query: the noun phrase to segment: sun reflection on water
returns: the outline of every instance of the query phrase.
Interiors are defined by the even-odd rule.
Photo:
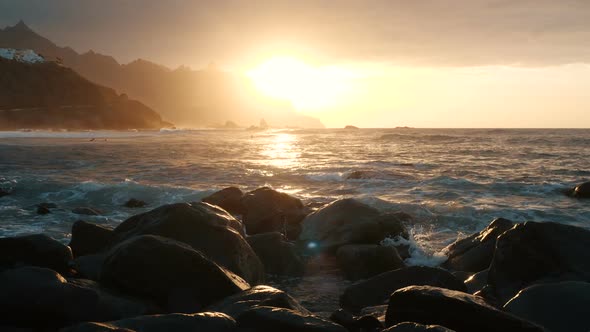
[[[288,133],[278,133],[273,135],[268,143],[264,145],[261,153],[266,159],[260,161],[265,164],[273,167],[291,169],[301,165],[300,160],[301,153],[297,148],[298,141],[296,136]]]

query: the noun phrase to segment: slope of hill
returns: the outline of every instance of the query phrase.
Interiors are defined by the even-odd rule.
[[[158,129],[169,124],[165,123],[158,114],[140,102],[128,99],[126,95],[119,95],[112,89],[100,86],[87,80],[74,71],[55,62],[45,60],[31,50],[0,49],[0,129],[5,130],[25,128],[46,129],[50,128],[77,129]]]
[[[14,26],[0,29],[0,47],[24,48],[33,49],[47,58],[57,59],[86,78],[98,84],[111,87],[140,101],[158,111],[162,116],[178,125],[187,126],[201,126],[220,125],[229,120],[245,126],[256,124],[263,117],[271,126],[324,127],[319,120],[297,113],[289,103],[273,100],[265,100],[251,89],[251,84],[247,79],[211,68],[200,70],[192,70],[185,67],[180,67],[174,70],[140,59],[127,64],[120,64],[112,57],[91,51],[81,54],[68,47],[60,47],[35,32],[21,21]]]

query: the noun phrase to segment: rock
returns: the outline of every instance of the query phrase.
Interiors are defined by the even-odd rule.
[[[490,331],[544,331],[544,329],[522,319],[499,310],[489,305],[478,297],[462,292],[429,286],[410,286],[396,291],[391,295],[386,316],[386,325],[391,326],[403,322],[414,322],[424,324],[434,324],[441,325],[459,332],[466,331],[479,331],[483,332]]]
[[[54,209],[58,207],[57,206],[55,203],[44,202],[39,204],[36,206],[39,207],[50,209]]]
[[[366,279],[372,277],[381,273],[397,269],[406,266],[394,247],[368,244],[360,245],[345,245],[339,248],[336,253],[338,264],[344,273],[347,279],[352,280]]]
[[[382,323],[375,317],[370,315],[358,317],[351,314],[341,309],[340,309],[330,315],[330,320],[346,328],[350,332],[377,332],[382,331],[384,327]]]
[[[522,290],[504,306],[505,310],[517,316],[524,318],[544,327],[549,331],[556,332],[587,332],[589,327],[589,319],[588,315],[590,306],[590,283],[570,281],[568,282],[540,284],[531,286]]]
[[[74,257],[82,256],[99,253],[113,244],[115,240],[115,234],[113,230],[99,225],[80,220],[77,220],[72,226],[71,238],[69,246],[72,250]]]
[[[346,176],[346,179],[349,180],[368,179],[377,178],[379,174],[378,172],[365,170],[358,170],[352,172]]]
[[[104,323],[85,323],[62,330],[62,332],[105,332],[110,331],[125,332],[129,331],[146,332],[180,331],[191,332],[229,332],[235,330],[236,324],[234,319],[222,313],[208,312],[203,312],[192,314],[182,314],[178,313],[162,315],[143,316]]]
[[[465,280],[464,282],[467,288],[468,293],[474,294],[475,293],[483,289],[487,284],[489,270],[487,269],[474,274]]]
[[[568,191],[567,194],[570,196],[578,198],[590,198],[590,182],[585,182]]]
[[[161,236],[177,240],[186,243],[207,256],[218,264],[237,274],[250,283],[257,284],[264,280],[264,268],[259,259],[245,239],[241,236],[238,230],[243,228],[241,223],[225,211],[209,204],[200,202],[198,203],[184,203],[165,205],[144,213],[131,217],[119,225],[114,231],[121,240],[128,239],[134,236],[148,234]]]
[[[12,193],[11,192],[11,191],[1,188],[0,189],[0,197],[6,196]]]
[[[513,222],[509,220],[501,218],[497,218],[490,223],[485,229],[466,238],[457,241],[443,249],[448,252],[448,259],[442,266],[446,268],[460,271],[477,272],[487,269],[492,261],[497,237],[514,226]]]
[[[304,332],[347,332],[345,328],[339,325],[310,314],[305,315],[289,309],[261,306],[256,306],[244,312],[236,318],[239,328],[250,328],[259,331]]]
[[[201,200],[204,202],[221,207],[228,212],[235,215],[243,215],[246,211],[245,207],[242,203],[242,199],[244,195],[240,189],[236,187],[227,187],[204,198]]]
[[[382,331],[383,332],[455,332],[440,325],[424,325],[416,323],[410,322],[405,322],[397,324],[396,325]]]
[[[24,265],[30,265],[50,268],[59,272],[65,272],[69,270],[69,263],[73,258],[71,249],[59,242],[43,234],[30,235],[6,238],[0,238],[0,267],[9,268]]]
[[[279,192],[267,187],[263,187],[247,193],[243,196],[242,203],[246,209],[243,219],[248,234],[256,234],[270,232],[281,232],[290,240],[296,240],[301,230],[301,222],[306,215],[306,211],[300,200],[285,193]]]
[[[377,244],[385,238],[399,236],[407,238],[408,234],[401,221],[407,220],[407,215],[401,213],[397,214],[381,214],[378,210],[356,200],[350,198],[338,200],[329,204],[307,216],[303,222],[303,229],[299,239],[308,243],[312,243],[322,250],[334,250],[342,245],[351,244]]]
[[[19,327],[48,328],[57,328],[83,321],[96,321],[113,320],[150,313],[152,307],[140,301],[126,297],[121,297],[100,288],[94,282],[78,280],[69,282],[56,272],[49,269],[29,266],[5,271],[0,274],[0,321]]]
[[[466,288],[462,280],[459,280],[447,271],[439,268],[412,266],[391,271],[386,272],[366,280],[360,281],[353,284],[346,288],[340,299],[340,305],[345,309],[355,313],[365,307],[385,304],[390,294],[399,289],[413,285],[424,285],[435,286],[463,292]]]
[[[106,258],[102,268],[99,281],[104,284],[127,293],[154,300],[158,304],[173,312],[195,312],[204,307],[227,296],[237,293],[250,287],[248,283],[233,273],[221,267],[207,258],[203,254],[180,242],[157,236],[145,235],[132,238],[114,247]]]
[[[98,281],[100,277],[100,273],[102,269],[102,266],[106,257],[106,253],[101,253],[99,254],[87,255],[78,257],[74,259],[72,263],[72,267],[77,273],[77,277]]]
[[[590,282],[590,231],[582,228],[549,222],[539,223],[533,221],[518,225],[498,237],[495,254],[489,270],[488,282],[493,288],[500,304],[505,303],[522,289],[535,283],[554,281],[578,280]]]
[[[40,206],[37,209],[37,214],[41,215],[45,215],[51,213],[51,212],[48,208]]]
[[[102,212],[96,209],[88,207],[78,207],[78,208],[71,209],[72,213],[81,215],[98,216],[102,214]]]
[[[291,276],[303,276],[305,269],[305,265],[302,259],[297,252],[294,245],[288,242],[281,233],[276,232],[252,235],[246,238],[246,239],[263,264],[267,274]]]
[[[145,201],[136,199],[134,198],[130,198],[124,205],[124,207],[131,208],[140,208],[146,206],[147,204]]]
[[[269,286],[260,285],[230,296],[229,296],[205,309],[209,311],[221,312],[229,315],[233,317],[237,317],[242,313],[255,306],[265,306],[279,308],[289,309],[306,316],[311,313],[289,295],[283,291]]]
[[[358,127],[351,125],[347,125],[343,128],[346,129],[359,129]]]

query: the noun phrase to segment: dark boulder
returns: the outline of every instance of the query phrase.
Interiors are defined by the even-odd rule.
[[[568,282],[540,284],[531,286],[522,290],[504,306],[505,310],[515,315],[529,320],[544,327],[548,330],[554,332],[587,332],[590,326],[588,314],[590,307],[590,283],[570,281]]]
[[[98,253],[111,246],[115,240],[115,234],[112,229],[95,224],[80,220],[72,225],[71,239],[69,245],[75,257],[83,256]]]
[[[380,332],[384,327],[377,317],[371,315],[361,316],[355,316],[347,312],[342,309],[340,309],[330,315],[330,320],[346,328],[350,332]]]
[[[408,234],[403,222],[407,221],[409,216],[403,213],[381,214],[378,210],[356,200],[351,198],[338,200],[329,204],[307,216],[303,222],[303,229],[299,239],[307,243],[311,243],[323,250],[334,250],[343,245],[350,244],[377,244],[385,238],[400,236],[407,238]]]
[[[369,244],[361,244],[359,245],[345,245],[339,248],[336,253],[337,261],[339,266],[344,273],[347,279],[352,280],[366,279],[382,273],[404,267],[406,266],[394,247]]]
[[[416,323],[410,322],[404,322],[395,325],[384,330],[381,332],[455,332],[440,325],[424,325]]]
[[[354,313],[365,307],[379,305],[386,303],[390,294],[399,289],[413,285],[426,285],[440,287],[463,292],[467,290],[463,282],[447,271],[439,268],[412,266],[383,273],[369,279],[357,282],[346,288],[340,299],[341,307]]]
[[[293,276],[303,276],[305,269],[305,265],[302,259],[296,250],[294,244],[287,242],[283,235],[278,232],[272,232],[253,235],[246,238],[246,239],[263,264],[267,274]]]
[[[40,215],[45,215],[51,213],[51,210],[49,208],[42,206],[38,206],[36,212]]]
[[[461,292],[430,286],[410,286],[398,290],[391,295],[386,316],[386,325],[391,326],[404,322],[414,322],[424,324],[434,324],[441,325],[459,332],[482,331],[480,332],[511,331],[544,331],[544,329],[527,321],[492,307],[476,296]]]
[[[483,289],[487,284],[488,275],[489,271],[488,269],[481,271],[472,275],[468,278],[464,282],[466,286],[469,293],[473,294]]]
[[[102,215],[102,211],[93,208],[87,207],[78,207],[78,208],[71,209],[72,213],[80,215],[97,216]]]
[[[583,183],[578,185],[574,188],[567,191],[566,194],[573,197],[578,198],[590,198],[590,182],[585,182]]]
[[[577,280],[590,282],[590,231],[582,228],[550,222],[538,223],[533,221],[518,225],[498,237],[495,254],[489,270],[488,282],[493,288],[500,304],[505,303],[522,289],[535,283],[555,281]]]
[[[207,311],[221,312],[229,315],[233,317],[237,317],[242,313],[256,306],[265,306],[279,308],[289,309],[304,315],[311,313],[289,295],[283,291],[269,286],[260,285],[230,296],[206,308]]]
[[[235,215],[243,215],[246,210],[244,205],[242,201],[244,194],[239,188],[235,187],[227,187],[204,198],[201,200],[204,202],[221,207],[228,212]]]
[[[72,259],[72,252],[70,248],[44,234],[30,235],[6,238],[0,238],[0,267],[8,268],[17,266],[28,265],[50,268],[60,272],[67,272],[69,269],[69,263]]]
[[[91,281],[77,280],[69,282],[53,270],[36,267],[23,267],[4,271],[0,275],[0,320],[5,324],[21,327],[46,328],[57,328],[84,321],[100,321],[120,319],[149,313],[154,309],[150,305],[132,298],[119,296],[103,289]]]
[[[180,242],[170,239],[149,235],[145,235],[132,238],[114,247],[104,261],[99,279],[101,283],[127,293],[153,300],[158,304],[174,312],[195,312],[216,301],[249,288],[249,284],[233,273],[221,267],[207,258],[203,254]]]
[[[55,203],[44,202],[39,204],[36,206],[38,207],[50,209],[54,209],[58,207],[57,206]]]
[[[245,239],[238,233],[242,228],[242,224],[224,210],[206,203],[181,203],[162,206],[148,212],[136,215],[124,221],[114,231],[120,240],[125,240],[137,235],[156,235],[173,239],[186,243],[207,256],[218,264],[237,274],[250,283],[257,284],[264,280],[264,268],[259,259]]]
[[[443,267],[454,270],[471,272],[475,273],[488,268],[493,258],[497,237],[514,226],[513,222],[509,220],[501,218],[497,218],[490,223],[485,229],[466,238],[457,241],[445,248],[449,259],[443,265]]]
[[[76,277],[98,281],[100,277],[100,273],[105,259],[106,259],[107,253],[102,253],[82,256],[76,257],[73,261],[71,265],[72,269],[76,272]]]
[[[236,323],[234,319],[222,313],[208,312],[202,312],[193,314],[182,314],[178,313],[162,315],[142,316],[121,320],[104,323],[97,323],[93,322],[85,323],[62,330],[62,332],[106,332],[110,331],[117,332],[127,332],[131,331],[138,332],[159,332],[172,331],[195,332],[226,332],[235,331]]]
[[[124,205],[124,207],[131,208],[141,208],[147,205],[147,204],[145,201],[136,199],[134,198],[130,198]]]
[[[304,314],[288,309],[263,306],[257,306],[245,311],[236,318],[239,328],[250,328],[259,331],[304,332],[347,332],[345,328],[337,324],[310,314]]]
[[[281,232],[290,240],[297,239],[301,231],[301,223],[306,214],[306,210],[300,200],[285,193],[282,193],[267,187],[263,187],[245,194],[242,200],[246,212],[243,216],[243,220],[248,234],[255,234],[271,232]]]

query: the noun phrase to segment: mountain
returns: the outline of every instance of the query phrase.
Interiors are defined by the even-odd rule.
[[[35,50],[46,58],[59,60],[63,65],[71,68],[89,80],[101,85],[111,87],[126,94],[131,98],[139,100],[160,113],[164,118],[182,126],[219,126],[230,121],[246,126],[257,124],[262,117],[272,126],[283,127],[288,126],[295,127],[318,128],[324,127],[319,120],[297,113],[289,103],[262,97],[256,92],[247,78],[221,71],[212,66],[202,70],[193,70],[182,66],[176,69],[171,69],[140,58],[128,64],[120,64],[113,57],[90,51],[80,54],[68,47],[61,47],[36,33],[21,21],[14,26],[0,29],[0,47],[6,47]]]
[[[31,50],[20,50],[0,48],[0,130],[11,130],[23,128],[44,129],[115,129],[119,130],[130,129],[158,129],[169,124],[164,122],[156,112],[138,101],[128,99],[127,95],[119,95],[112,89],[97,85],[84,78],[73,70],[53,61],[48,61]]]

